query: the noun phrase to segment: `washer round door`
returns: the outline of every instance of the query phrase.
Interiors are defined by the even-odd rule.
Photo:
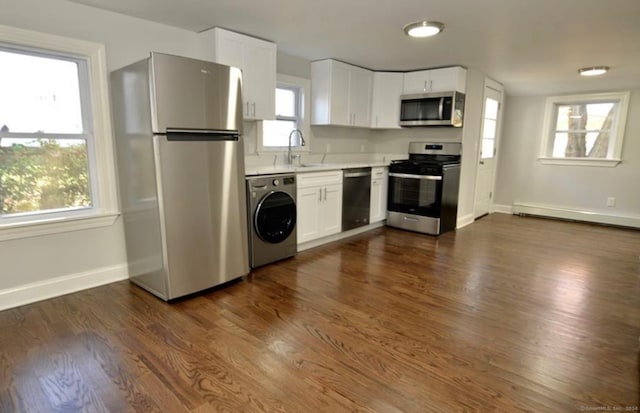
[[[296,220],[296,205],[294,200],[288,193],[272,191],[261,199],[257,207],[254,216],[254,227],[256,232],[260,239],[266,242],[275,244],[283,241],[289,237],[295,228]]]

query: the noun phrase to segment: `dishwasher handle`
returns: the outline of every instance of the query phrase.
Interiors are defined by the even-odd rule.
[[[371,175],[371,168],[355,168],[353,169],[347,169],[343,170],[343,178],[347,178],[366,177],[370,177]]]
[[[344,178],[351,178],[371,176],[371,173],[361,172],[353,172],[351,173],[344,173]]]

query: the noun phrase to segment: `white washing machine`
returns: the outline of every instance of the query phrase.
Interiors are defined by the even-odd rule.
[[[250,177],[246,178],[247,186],[249,241],[249,248],[250,266],[254,268],[286,258],[294,256],[297,251],[296,220],[297,216],[296,201],[296,174],[276,174]]]

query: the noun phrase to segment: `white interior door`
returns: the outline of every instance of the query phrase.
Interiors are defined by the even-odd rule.
[[[494,188],[495,163],[500,126],[500,122],[503,93],[502,86],[498,83],[489,79],[485,79],[483,111],[482,116],[481,133],[479,145],[478,162],[476,181],[474,209],[474,217],[477,218],[487,214],[490,212]]]

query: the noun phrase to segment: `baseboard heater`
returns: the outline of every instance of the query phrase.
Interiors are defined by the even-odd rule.
[[[526,215],[546,217],[569,220],[595,223],[627,227],[640,228],[640,216],[631,216],[604,214],[599,212],[579,210],[567,208],[548,206],[519,203],[513,203],[513,213],[517,215]]]

